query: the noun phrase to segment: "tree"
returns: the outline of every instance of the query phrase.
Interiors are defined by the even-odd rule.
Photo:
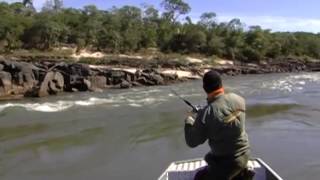
[[[25,0],[13,3],[0,2],[0,50],[9,52],[19,48],[36,48],[46,50],[63,45],[72,46],[76,45],[78,50],[85,48],[109,52],[129,52],[136,51],[142,48],[158,48],[164,53],[170,52],[187,53],[201,53],[207,55],[215,55],[222,58],[252,62],[271,58],[276,59],[281,57],[292,56],[316,58],[320,59],[320,34],[300,32],[276,32],[256,26],[245,28],[239,19],[233,19],[228,22],[218,22],[216,14],[212,12],[203,13],[200,17],[200,21],[195,24],[189,16],[181,17],[191,11],[190,6],[182,0],[164,0],[161,4],[165,10],[161,15],[157,9],[150,5],[144,5],[142,9],[134,6],[115,7],[109,10],[99,10],[96,6],[90,5],[81,9],[63,8],[63,0],[47,0],[42,12],[36,12],[33,8],[33,0]]]
[[[102,29],[98,34],[98,47],[101,51],[102,50],[109,52],[119,52],[120,50],[121,45],[121,41],[122,41],[120,33],[116,31],[107,29]]]
[[[257,61],[261,60],[265,57],[267,52],[270,47],[270,41],[269,33],[270,35],[270,30],[264,30],[259,26],[251,26],[249,31],[246,33],[245,38],[246,46],[243,51],[243,54],[246,58],[246,60],[251,61]]]
[[[53,9],[53,5],[54,7],[52,0],[46,0],[44,3],[43,7],[42,8],[43,13],[45,11],[52,11]]]
[[[103,13],[97,9],[98,8],[94,5],[89,5],[84,7],[82,12],[83,14],[80,21],[82,22],[80,26],[79,27],[78,31],[80,35],[83,39],[85,43],[85,46],[90,47],[97,47],[98,39],[98,33],[102,28],[102,23]]]
[[[24,6],[31,9],[35,11],[34,5],[33,4],[33,0],[23,0],[22,2]]]
[[[39,49],[46,50],[50,49],[56,45],[58,44],[60,35],[62,31],[62,25],[56,22],[51,20],[51,15],[45,13],[40,15],[41,18],[37,19],[37,20],[28,30],[27,28],[23,38],[25,45],[30,48],[34,47]]]
[[[157,36],[157,43],[159,47],[162,51],[167,52],[170,50],[170,42],[173,37],[175,33],[175,28],[173,28],[177,26],[174,25],[169,21],[165,18],[161,18],[158,25]]]
[[[219,57],[222,57],[224,52],[225,46],[226,46],[222,37],[212,34],[209,35],[211,36],[207,38],[207,44],[205,48],[204,53],[208,55],[215,55]]]
[[[141,45],[143,48],[156,47],[157,47],[157,33],[159,18],[159,12],[153,6],[149,6],[145,5],[144,8],[145,8],[143,14],[143,31],[141,39]]]
[[[227,25],[228,31],[227,35],[225,39],[225,44],[227,48],[227,57],[233,60],[237,60],[236,59],[241,57],[240,51],[244,44],[243,29],[243,25],[240,20],[241,19],[232,19]]]
[[[63,0],[54,0],[54,4],[53,9],[56,11],[58,11],[62,9],[63,7]]]
[[[216,14],[213,12],[205,12],[207,13],[203,13],[200,17],[200,21],[197,23],[201,26],[202,26],[207,29],[210,29],[216,26],[217,25],[216,18]]]
[[[115,12],[119,19],[118,19],[120,23],[120,33],[122,37],[121,48],[122,51],[134,51],[139,49],[141,40],[143,27],[142,18],[142,13],[141,9],[138,8],[133,6],[124,6],[121,8],[116,10]]]
[[[43,7],[42,6],[42,11],[52,11],[57,12],[61,10],[62,10],[63,6],[63,0],[46,0]]]
[[[182,0],[164,0],[162,3],[162,5],[166,11],[167,14],[166,15],[172,22],[176,22],[180,15],[184,15],[190,12],[191,9],[189,5]]]
[[[7,51],[10,51],[14,49],[19,48],[22,46],[20,36],[24,33],[25,29],[25,28],[29,27],[32,22],[30,18],[24,14],[17,10],[24,6],[20,3],[6,4],[8,3],[0,3],[0,12],[1,16],[0,21],[0,43],[3,48]]]

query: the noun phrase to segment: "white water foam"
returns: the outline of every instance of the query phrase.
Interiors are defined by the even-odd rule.
[[[0,112],[8,108],[13,107],[20,107],[24,108],[29,111],[49,112],[55,112],[62,111],[69,108],[73,106],[73,104],[69,102],[63,101],[58,101],[55,103],[24,103],[26,104],[18,103],[9,103],[2,105],[0,105]]]
[[[17,107],[19,107],[24,108],[29,111],[48,112],[56,112],[63,111],[75,106],[89,106],[105,104],[119,103],[120,102],[116,99],[112,98],[109,99],[92,97],[86,100],[70,101],[62,101],[62,100],[54,102],[36,103],[9,103],[0,105],[0,112],[8,108]]]
[[[128,105],[134,107],[141,107],[145,105],[150,105],[166,101],[168,97],[163,96],[159,96],[154,98],[150,97],[149,92],[160,92],[156,90],[145,91],[143,96],[141,92],[137,93],[140,95],[133,94],[131,93],[127,94],[123,93],[115,95],[111,97],[105,98],[91,97],[87,99],[79,100],[60,100],[55,102],[33,103],[14,103],[0,104],[0,112],[8,108],[16,107],[20,107],[26,109],[27,111],[50,112],[56,112],[63,111],[75,106],[84,106],[86,107],[98,105],[109,104],[113,107],[119,107],[122,105]]]
[[[287,77],[281,78],[280,79],[268,82],[264,82],[262,85],[262,88],[266,88],[274,90],[278,90],[287,92],[298,91],[303,90],[306,84],[309,83],[316,82],[320,82],[320,74],[304,74],[300,75],[291,75]]]
[[[85,100],[75,101],[75,105],[84,106],[100,105],[102,104],[115,103],[118,101],[112,98],[109,99],[101,98],[92,97],[87,100]]]
[[[142,107],[142,105],[141,104],[131,103],[130,102],[129,106],[136,107]]]
[[[136,107],[142,107],[142,106],[155,104],[160,102],[164,102],[168,100],[162,97],[152,98],[148,97],[150,98],[129,99],[126,99],[126,102],[127,100],[129,106]]]

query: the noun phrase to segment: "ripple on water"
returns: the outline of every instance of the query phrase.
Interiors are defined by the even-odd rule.
[[[170,136],[170,137],[174,134],[180,132],[180,131],[183,126],[181,125],[181,121],[177,121],[177,116],[175,112],[163,112],[165,113],[153,114],[153,119],[151,122],[149,118],[143,118],[138,122],[134,124],[129,128],[130,130],[130,139],[131,143],[136,144],[143,143],[160,139],[166,137]]]
[[[278,113],[285,112],[289,111],[289,110],[297,107],[301,107],[301,105],[295,104],[254,104],[247,107],[247,114],[248,118],[258,118],[266,116],[270,116]]]
[[[73,134],[68,134],[63,136],[51,137],[35,140],[9,148],[4,152],[6,153],[15,155],[25,151],[32,151],[36,152],[42,148],[45,147],[49,150],[51,151],[55,151],[64,150],[68,147],[71,147],[80,146],[93,143],[95,138],[103,132],[104,132],[104,128],[102,127],[95,127],[97,128],[93,128],[85,129]]]
[[[49,126],[47,124],[41,123],[35,123],[37,124],[21,125],[20,125],[12,127],[0,127],[0,142],[6,141],[18,138],[23,137],[36,133],[40,133],[44,132],[49,129]]]

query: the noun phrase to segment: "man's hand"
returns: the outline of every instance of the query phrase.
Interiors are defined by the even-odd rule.
[[[185,118],[185,123],[191,125],[193,125],[195,122],[195,118],[193,117],[197,114],[193,112],[195,111],[190,111],[192,112],[188,112],[187,115],[186,120]]]

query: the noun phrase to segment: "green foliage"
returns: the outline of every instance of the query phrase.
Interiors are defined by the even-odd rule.
[[[40,14],[41,18],[37,19],[31,27],[25,30],[24,38],[23,39],[26,46],[31,48],[34,47],[36,48],[46,50],[44,49],[49,49],[58,44],[59,40],[59,38],[63,30],[63,25],[58,22],[51,20],[52,16],[50,14],[44,13]]]
[[[214,12],[210,12],[208,13],[204,13],[200,16],[200,20],[198,24],[201,26],[202,26],[207,29],[209,29],[213,28],[217,25],[216,18],[215,20],[216,16],[216,14]]]
[[[55,12],[62,10],[63,6],[63,1],[61,0],[46,0],[44,5],[42,9],[42,11],[57,11]]]
[[[23,12],[23,5],[20,3],[15,3],[10,5],[6,3],[2,2],[0,4],[0,13],[2,17],[0,19],[0,47],[2,43],[2,47],[3,46],[5,51],[9,51],[13,49],[16,49],[21,47],[21,40],[20,38],[26,28],[29,27],[32,22],[32,19],[25,15],[28,15]]]
[[[161,13],[151,5],[145,5],[141,8],[133,6],[114,7],[109,10],[99,10],[95,5],[88,5],[81,9],[63,8],[63,0],[48,0],[41,12],[35,12],[32,0],[23,1],[9,4],[5,2],[0,2],[0,51],[9,52],[23,48],[27,49],[50,50],[61,46],[76,47],[78,51],[85,48],[111,53],[133,53],[152,48],[163,53],[198,54],[226,59],[253,62],[269,59],[285,59],[285,57],[304,57],[301,59],[320,59],[320,34],[297,32],[272,32],[257,26],[246,28],[239,19],[234,19],[228,22],[218,22],[217,15],[213,12],[202,13],[198,22],[193,22],[191,18],[187,15],[191,9],[189,5],[182,0],[164,0],[161,4],[165,11]]]
[[[162,3],[163,6],[166,11],[167,11],[166,14],[167,17],[174,22],[177,20],[180,15],[184,15],[190,12],[191,10],[190,6],[182,0],[164,0]]]

